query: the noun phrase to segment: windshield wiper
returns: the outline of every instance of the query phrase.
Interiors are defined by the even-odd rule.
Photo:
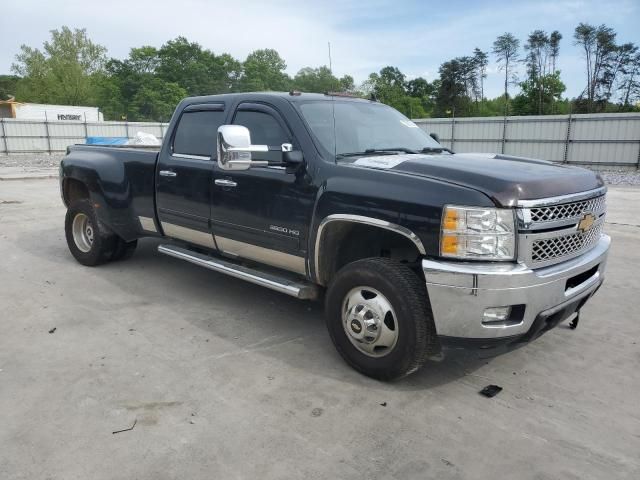
[[[367,149],[361,152],[356,152],[342,153],[337,155],[336,158],[349,157],[359,156],[382,155],[397,155],[400,153],[405,153],[414,154],[421,153],[415,150],[402,147],[395,147],[391,148],[383,148]]]
[[[419,153],[418,151],[404,147],[392,147],[388,148],[386,148],[368,149],[364,151],[368,153],[370,152],[372,153],[385,152],[399,152],[413,154]]]
[[[447,148],[443,147],[425,147],[421,150],[417,150],[404,147],[390,147],[388,148],[383,148],[367,149],[361,152],[356,152],[342,153],[337,155],[336,158],[377,155],[397,155],[401,153],[411,154],[430,153],[438,153],[447,152],[453,154],[454,152]]]
[[[382,150],[372,149],[368,149],[361,152],[353,152],[343,153],[336,155],[336,158],[353,157],[360,156],[381,155],[379,154],[386,155],[396,155],[400,152],[396,151]]]
[[[455,153],[453,151],[447,148],[443,147],[425,147],[418,153],[439,153],[446,152],[451,154]]]

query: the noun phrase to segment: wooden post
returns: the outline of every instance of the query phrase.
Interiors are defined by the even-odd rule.
[[[84,126],[85,142],[86,144],[86,140],[88,136],[88,129],[87,125],[86,112],[83,112],[84,120]]]

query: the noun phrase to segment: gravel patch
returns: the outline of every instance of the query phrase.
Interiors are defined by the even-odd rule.
[[[19,167],[26,171],[30,171],[36,169],[57,167],[64,154],[55,154],[51,155],[43,153],[41,154],[22,154],[0,155],[0,167]]]
[[[599,172],[603,178],[606,184],[611,185],[636,185],[640,186],[640,171],[636,170],[635,171],[631,170],[626,171],[618,170],[616,171],[601,171]]]

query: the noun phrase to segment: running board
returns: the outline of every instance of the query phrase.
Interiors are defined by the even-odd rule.
[[[318,298],[318,287],[311,283],[261,271],[218,258],[213,257],[198,253],[187,249],[172,245],[158,245],[158,252],[222,273],[295,297],[299,299],[308,299],[310,300]]]

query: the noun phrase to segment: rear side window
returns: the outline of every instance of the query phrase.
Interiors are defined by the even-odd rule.
[[[196,155],[210,157],[214,154],[216,147],[216,138],[218,127],[222,125],[224,121],[224,111],[202,111],[186,112],[182,114],[175,133],[173,145],[173,153],[178,154]]]

